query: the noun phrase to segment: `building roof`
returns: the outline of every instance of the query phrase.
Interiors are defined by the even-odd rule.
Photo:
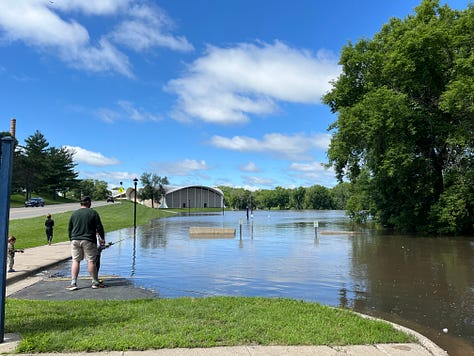
[[[218,188],[199,185],[178,186],[167,185],[164,185],[163,187],[165,191],[165,195],[166,194],[172,193],[176,191],[185,189],[190,188],[202,188],[210,190],[218,194],[223,196],[224,195],[222,191]]]

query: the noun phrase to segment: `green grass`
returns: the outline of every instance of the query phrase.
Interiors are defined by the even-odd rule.
[[[17,350],[21,353],[140,350],[183,347],[187,348],[244,345],[333,345],[368,344],[411,341],[409,337],[386,323],[362,318],[347,310],[343,310],[295,300],[248,297],[211,297],[199,298],[156,299],[127,301],[49,301],[7,300],[5,332],[21,332],[22,339]]]
[[[32,218],[9,221],[9,235],[14,235],[17,239],[16,247],[20,249],[34,247],[46,244],[44,221],[46,217],[41,216]],[[99,212],[107,237],[107,232],[129,227],[133,227],[134,209],[134,203],[129,201],[124,200],[123,202],[96,207],[92,206],[95,210]],[[152,209],[140,204],[137,204],[136,214],[137,226],[144,225],[155,219],[172,216],[178,213],[187,213],[189,209]],[[53,243],[57,242],[68,241],[67,225],[72,211],[52,215],[55,222]],[[192,213],[198,209],[191,209]],[[211,211],[211,209],[206,209],[206,211]]]
[[[362,318],[347,310],[328,307],[317,304],[287,299],[232,297],[187,298],[120,301],[105,300],[53,301],[19,300],[8,297],[5,310],[5,332],[20,334],[22,339],[17,350],[22,353],[102,351],[109,350],[138,350],[183,347],[203,347],[245,345],[333,345],[391,343],[414,341],[408,336],[396,330],[389,324]],[[44,217],[10,221],[10,234],[16,235],[18,248],[27,248],[45,244],[44,227]],[[122,204],[113,204],[95,208],[100,213],[106,232],[133,226],[133,203],[124,200]],[[175,209],[161,210],[148,208],[137,204],[137,225],[143,225],[154,219],[182,212],[188,209]],[[72,212],[53,215],[55,222],[55,234],[53,242],[67,241],[67,223]]]
[[[49,195],[36,194],[32,194],[32,198],[38,197],[42,197],[45,201],[46,205],[51,205],[55,204],[68,203],[73,202],[72,200],[63,198],[61,197],[56,197],[54,200],[49,197]],[[24,207],[24,204],[26,200],[24,194],[12,194],[10,200],[10,207]]]
[[[44,224],[45,216],[9,221],[9,235],[14,235],[17,239],[16,248],[29,248],[46,244],[45,229]],[[128,227],[133,227],[134,203],[129,201],[124,201],[121,203],[111,204],[94,208],[100,214],[106,233],[112,231]],[[137,203],[137,208],[136,212],[137,218],[137,225],[143,225],[154,219],[174,215],[178,210],[170,210],[152,209]],[[54,214],[53,218],[55,222],[53,243],[64,241],[68,241],[67,225],[72,211],[63,213]]]

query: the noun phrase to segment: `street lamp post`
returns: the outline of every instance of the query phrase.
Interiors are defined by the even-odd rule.
[[[134,180],[133,178],[134,186],[134,230],[136,230],[136,213],[137,195],[137,184],[138,180],[136,177]]]

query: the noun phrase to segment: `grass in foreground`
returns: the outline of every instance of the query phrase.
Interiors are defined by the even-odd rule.
[[[365,319],[349,311],[296,300],[248,297],[211,297],[199,298],[156,299],[127,301],[53,301],[7,300],[5,331],[20,333],[22,339],[17,350],[21,353],[140,350],[183,347],[187,348],[244,345],[337,345],[411,342],[410,337],[384,322]]]

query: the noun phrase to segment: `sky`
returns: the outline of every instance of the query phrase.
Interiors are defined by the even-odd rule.
[[[16,137],[21,144],[38,130],[54,148],[66,147],[73,152],[79,178],[105,180],[111,189],[120,185],[128,187],[145,172],[168,178],[171,185],[193,185],[242,187],[249,190],[306,187],[320,185],[330,188],[337,184],[333,170],[324,167],[331,135],[327,127],[338,119],[321,100],[341,71],[338,62],[342,47],[364,38],[372,38],[391,17],[402,18],[412,14],[421,1],[401,0],[162,0],[0,0],[0,131],[10,131],[10,119],[16,118]],[[455,9],[466,9],[470,0],[439,1]]]

